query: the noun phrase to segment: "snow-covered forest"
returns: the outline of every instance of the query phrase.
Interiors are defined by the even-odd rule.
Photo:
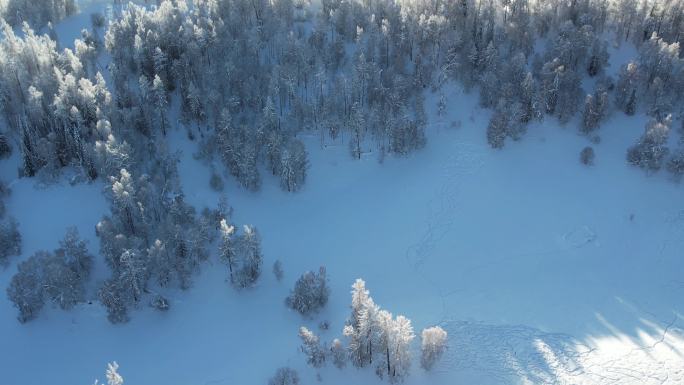
[[[1,384],[253,384],[290,385],[316,383],[684,385],[684,202],[681,198],[684,169],[684,0],[164,0],[157,1],[0,0],[0,286],[7,294],[0,297]]]

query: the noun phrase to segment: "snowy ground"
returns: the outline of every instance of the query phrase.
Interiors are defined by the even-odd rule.
[[[434,113],[436,96],[428,95],[430,123],[427,148],[406,158],[388,158],[380,165],[372,152],[359,161],[352,160],[345,145],[322,148],[317,134],[305,138],[312,163],[305,189],[293,195],[281,191],[276,180],[265,175],[262,192],[247,193],[228,177],[226,195],[235,209],[233,222],[256,224],[262,235],[266,269],[256,288],[238,293],[227,284],[225,267],[213,256],[190,291],[176,293],[171,299],[171,311],[163,315],[147,308],[133,313],[131,323],[111,326],[99,304],[85,304],[70,312],[46,308],[36,320],[21,326],[9,301],[0,294],[0,383],[10,385],[87,384],[102,376],[107,361],[117,360],[127,384],[203,385],[264,384],[278,366],[297,367],[305,384],[317,383],[315,370],[307,368],[298,347],[297,328],[303,324],[315,329],[320,320],[330,320],[331,329],[321,334],[326,341],[339,336],[348,311],[350,286],[356,277],[364,277],[375,301],[388,310],[410,317],[416,331],[438,323],[450,333],[448,357],[429,375],[415,364],[407,384],[663,384],[684,385],[684,204],[681,185],[668,179],[665,172],[650,176],[625,164],[625,151],[642,133],[646,117],[615,115],[600,129],[601,143],[595,146],[597,164],[589,169],[579,163],[579,151],[588,144],[572,124],[561,128],[552,120],[531,127],[525,138],[498,151],[488,148],[484,133],[490,112],[476,108],[476,95],[465,95],[456,87],[448,88],[449,115],[439,120]],[[20,223],[25,252],[0,274],[0,288],[6,288],[18,262],[39,249],[54,249],[68,226],[76,225],[95,254],[99,247],[93,228],[107,209],[100,183],[36,188],[34,180],[16,179],[17,159],[0,162],[0,176],[14,188],[7,209]],[[282,302],[299,273],[325,264],[333,287],[331,301],[320,315],[310,321],[288,310]],[[192,157],[197,147],[180,130],[171,134],[171,146],[184,151],[180,171],[187,200],[198,208],[216,205],[219,195],[208,188],[210,170]],[[379,383],[371,370],[327,368],[320,371],[323,384]],[[282,260],[287,275],[279,284],[269,271],[274,259]],[[107,273],[101,262],[96,277],[101,280]]]

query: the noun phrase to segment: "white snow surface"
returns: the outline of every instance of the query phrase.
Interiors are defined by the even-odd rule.
[[[614,114],[600,130],[594,167],[581,166],[578,152],[590,142],[578,134],[575,121],[562,128],[552,119],[531,126],[523,139],[495,151],[487,145],[484,131],[491,112],[477,108],[477,95],[451,85],[447,87],[448,116],[437,118],[436,95],[426,94],[429,123],[427,148],[404,158],[387,157],[381,165],[372,151],[359,161],[351,159],[346,145],[321,146],[318,134],[303,135],[312,162],[304,189],[294,194],[281,191],[276,180],[265,173],[261,191],[253,193],[240,189],[234,179],[226,177],[226,195],[234,209],[233,223],[256,225],[263,237],[264,273],[254,289],[237,291],[228,285],[226,267],[218,262],[215,249],[190,290],[173,292],[170,311],[163,314],[147,308],[132,312],[130,323],[112,326],[97,301],[66,312],[47,306],[35,320],[23,325],[16,321],[16,311],[4,295],[0,295],[0,385],[88,384],[103,378],[107,362],[117,360],[126,384],[204,385],[265,384],[278,366],[296,367],[304,384],[317,383],[318,372],[323,384],[382,384],[371,369],[308,368],[299,347],[298,327],[305,324],[328,341],[340,336],[349,308],[351,283],[363,277],[376,302],[396,314],[404,314],[412,320],[417,336],[423,327],[439,325],[449,332],[449,348],[443,361],[429,374],[418,367],[418,337],[414,343],[414,365],[406,384],[597,384],[684,384],[684,203],[681,185],[662,172],[651,175],[625,164],[625,151],[642,133],[647,117]],[[45,188],[30,179],[16,179],[17,157],[0,163],[0,175],[14,190],[7,202],[9,214],[17,217],[24,240],[22,256],[13,258],[10,267],[0,271],[0,288],[6,288],[19,262],[40,249],[55,249],[68,226],[76,225],[96,256],[100,245],[93,227],[108,210],[101,182],[71,185],[65,181]],[[209,188],[210,169],[192,156],[197,147],[180,128],[168,136],[172,148],[183,151],[179,169],[186,199],[198,209],[215,206],[220,195]],[[283,301],[300,273],[326,265],[333,291],[327,308],[310,320],[286,308]],[[269,270],[276,259],[282,260],[286,277],[278,283]],[[104,263],[99,256],[95,281],[106,278]],[[328,319],[331,329],[320,332],[317,323]]]

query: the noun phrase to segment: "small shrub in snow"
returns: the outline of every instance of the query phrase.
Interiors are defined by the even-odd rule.
[[[160,295],[158,295],[154,297],[154,298],[151,302],[151,306],[156,309],[162,311],[168,311],[170,306],[168,300],[164,297]]]
[[[299,385],[299,377],[297,372],[293,369],[287,367],[283,367],[278,369],[273,377],[269,380],[268,385]]]
[[[282,264],[280,260],[276,260],[273,265],[273,273],[277,281],[281,281],[284,275],[284,270],[283,272]]]
[[[438,326],[424,329],[421,334],[421,366],[426,370],[430,370],[441,357],[446,349],[447,334],[448,333]]]
[[[304,315],[314,312],[325,306],[328,300],[330,290],[327,285],[326,271],[324,267],[320,267],[318,274],[307,270],[297,281],[294,288],[286,299],[286,304],[293,309]]]
[[[589,146],[586,146],[580,153],[580,160],[582,164],[587,165],[593,165],[594,161],[595,155],[593,148]]]
[[[217,173],[213,172],[211,175],[209,183],[212,190],[220,192],[221,191],[223,191],[224,187],[224,183],[222,179]]]

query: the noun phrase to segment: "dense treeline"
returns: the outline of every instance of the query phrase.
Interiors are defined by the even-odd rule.
[[[103,42],[111,56],[112,91],[97,74],[96,58],[103,44],[97,30],[86,31],[73,50],[57,51],[55,43],[26,29],[24,38],[17,38],[7,26],[0,63],[5,70],[1,88],[6,122],[20,138],[27,176],[47,166],[53,169],[76,163],[93,179],[98,174],[93,145],[96,140],[115,148],[134,133],[149,139],[180,123],[197,126],[203,145],[202,153],[209,161],[216,156],[245,188],[256,190],[261,186],[260,164],[280,178],[282,187],[290,192],[300,189],[306,179],[307,153],[296,135],[304,130],[320,132],[322,143],[343,137],[356,159],[369,152],[403,154],[424,146],[426,120],[421,89],[440,86],[449,77],[462,82],[466,88],[479,87],[481,105],[495,109],[486,133],[492,147],[502,147],[506,138],[521,138],[527,123],[552,115],[565,124],[581,111],[580,131],[592,135],[614,107],[630,115],[641,109],[659,120],[680,112],[684,73],[679,46],[684,26],[681,1],[651,2],[586,0],[573,2],[516,0],[503,2],[382,1],[368,2],[324,0],[317,9],[299,1],[202,1],[167,1],[149,9],[132,5],[109,25]],[[608,59],[607,43],[629,41],[639,46],[639,57],[624,66],[616,80],[603,75]],[[111,122],[117,135],[111,144],[106,130],[98,132],[98,123]],[[594,89],[582,89],[583,77],[597,77]],[[176,97],[180,106],[179,117],[168,113]],[[93,17],[93,26],[103,25],[101,18]],[[543,50],[538,42],[547,41]]]

